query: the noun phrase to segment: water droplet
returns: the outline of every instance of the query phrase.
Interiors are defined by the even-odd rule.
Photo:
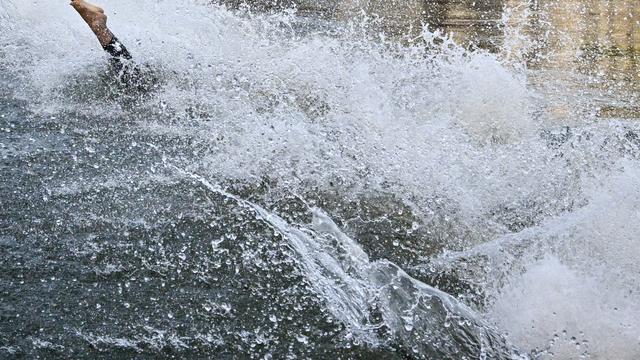
[[[306,344],[308,344],[308,337],[301,334],[297,334],[296,336],[296,340],[301,343]]]

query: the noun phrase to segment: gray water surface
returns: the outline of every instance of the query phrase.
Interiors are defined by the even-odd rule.
[[[148,91],[129,90],[116,82],[102,51],[71,9],[44,1],[1,3],[0,11],[0,83],[0,358],[268,358],[411,359],[636,358],[640,355],[639,254],[640,158],[639,87],[640,6],[631,1],[441,1],[252,3],[252,10],[229,1],[228,8],[199,1],[104,2],[112,28],[157,81]]]

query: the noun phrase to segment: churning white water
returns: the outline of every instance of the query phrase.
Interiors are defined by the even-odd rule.
[[[0,6],[0,67],[15,74],[14,93],[30,112],[52,118],[69,111],[102,122],[127,120],[129,132],[149,134],[185,146],[177,153],[161,142],[153,144],[178,176],[189,176],[215,191],[217,183],[270,184],[274,193],[331,192],[343,202],[387,193],[411,210],[411,228],[438,239],[435,253],[416,251],[416,262],[370,258],[347,227],[341,230],[326,212],[315,208],[312,224],[295,224],[250,201],[225,193],[250,208],[287,239],[313,288],[325,301],[330,312],[370,346],[379,346],[374,327],[383,324],[417,353],[427,353],[421,342],[436,325],[431,306],[440,306],[480,341],[492,342],[485,330],[504,335],[521,353],[537,358],[634,359],[640,357],[640,238],[640,124],[622,119],[599,121],[582,116],[570,118],[570,128],[550,114],[556,104],[527,80],[534,72],[521,65],[509,41],[499,54],[466,50],[444,35],[425,27],[418,36],[391,37],[369,30],[370,20],[358,15],[347,21],[287,11],[264,14],[230,10],[204,1],[103,1],[113,31],[132,53],[137,63],[145,63],[160,80],[156,89],[128,105],[115,99],[103,79],[106,57],[88,29],[64,2],[3,0]],[[408,275],[409,270],[455,275],[457,281],[481,288],[482,305],[455,298]],[[382,314],[383,321],[366,320],[373,303]],[[63,185],[93,183],[90,179],[71,179]],[[432,333],[457,338],[446,331]],[[505,36],[520,36],[517,30]]]

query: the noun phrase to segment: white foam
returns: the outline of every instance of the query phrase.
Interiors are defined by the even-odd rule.
[[[559,358],[574,358],[587,353],[592,358],[636,359],[640,354],[640,285],[638,281],[640,248],[638,244],[640,231],[640,190],[640,168],[633,162],[618,163],[620,170],[609,177],[591,184],[588,205],[579,210],[548,221],[527,235],[528,240],[538,244],[525,260],[525,273],[508,275],[507,285],[500,289],[497,299],[490,311],[490,316],[510,333],[512,341],[528,349],[542,349],[553,353]]]
[[[524,275],[514,277],[509,285],[503,289],[501,294],[489,314],[509,335],[509,339],[524,349],[536,349],[545,355],[541,358],[567,359],[587,356],[594,359],[637,359],[640,355],[639,321],[640,315],[636,295],[630,297],[626,290],[605,282],[599,277],[593,277],[572,269],[554,257],[547,257],[531,266]]]

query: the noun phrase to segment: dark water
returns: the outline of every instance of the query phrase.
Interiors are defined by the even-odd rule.
[[[362,331],[340,321],[326,309],[326,300],[318,295],[287,236],[292,236],[286,228],[280,228],[256,210],[260,207],[213,190],[209,184],[167,164],[166,153],[180,160],[191,149],[188,140],[138,134],[128,117],[99,121],[74,112],[63,112],[47,118],[25,110],[26,104],[16,101],[9,89],[3,97],[3,119],[5,159],[3,163],[2,284],[2,356],[34,358],[193,357],[235,358],[272,356],[276,358],[297,356],[352,358],[446,357],[484,352],[498,356],[510,353],[502,338],[463,313],[449,313],[446,302],[451,300],[426,293],[419,298],[411,292],[424,292],[396,274],[400,270],[391,264],[376,265],[377,281],[403,290],[390,290],[396,308],[418,307],[415,323],[430,331],[389,329],[379,312],[387,308],[389,299],[368,298],[366,317],[354,320],[365,323],[371,340],[356,339],[352,332]],[[267,206],[284,215],[292,224],[311,222],[309,206],[292,195],[270,196],[267,182],[258,187],[229,184],[231,191],[251,199],[266,199]],[[310,192],[306,199],[339,213],[402,212],[404,207],[388,197],[343,204],[330,193]],[[391,228],[411,221],[410,214],[389,219],[385,226],[354,226],[365,237],[399,237]],[[387,242],[370,244],[382,255],[391,244]],[[406,245],[425,240],[406,234],[401,237]],[[12,84],[16,79],[4,78],[4,84]],[[440,324],[454,322],[449,329]],[[429,245],[419,252],[431,252]],[[374,203],[383,200],[383,208]],[[406,303],[413,298],[418,304]]]
[[[298,3],[298,13],[287,11],[288,6],[256,4],[252,12],[229,2],[232,10],[196,2],[146,1],[135,4],[107,3],[114,30],[160,81],[148,92],[130,91],[115,83],[99,48],[70,9],[43,2],[0,4],[0,30],[7,36],[0,40],[0,210],[0,358],[279,358],[400,359],[636,358],[640,353],[638,209],[640,202],[640,129],[638,125],[638,5],[628,1],[540,2],[354,2]],[[451,38],[420,30],[424,21],[455,35]],[[38,13],[47,10],[52,19],[42,22]],[[174,14],[171,23],[160,21],[168,13]]]

